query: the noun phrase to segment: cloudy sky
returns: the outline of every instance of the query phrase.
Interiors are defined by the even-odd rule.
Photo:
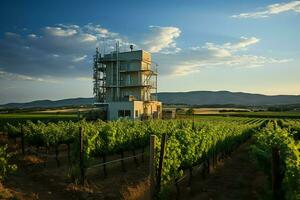
[[[52,0],[47,1],[29,0],[25,1],[9,0],[2,0],[0,9],[0,103],[15,102],[23,102],[40,99],[59,99],[75,97],[92,97],[92,58],[96,47],[100,47],[101,52],[110,52],[116,40],[120,42],[122,51],[128,50],[129,44],[134,44],[136,49],[144,49],[152,53],[152,57],[159,65],[159,91],[225,90],[269,94],[300,94],[300,1],[263,1],[259,0],[227,1],[174,0],[170,1],[115,0],[109,1],[90,0],[86,1]]]

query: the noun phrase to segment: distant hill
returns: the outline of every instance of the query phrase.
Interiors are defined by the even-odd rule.
[[[69,98],[71,99],[55,100],[57,101],[47,100],[39,100],[26,103],[10,103],[2,105],[0,107],[5,108],[46,108],[57,107],[72,106],[76,106],[93,104],[94,100],[94,98]]]
[[[219,91],[215,92],[209,91],[192,91],[190,92],[166,92],[158,93],[158,99],[164,103],[169,104],[178,104],[201,105],[213,105],[220,104],[218,105],[231,104],[249,106],[272,105],[295,104],[300,104],[300,95],[276,95],[272,96],[259,94],[255,94],[239,92]],[[54,101],[48,100],[42,100],[34,101],[26,103],[11,103],[0,106],[6,108],[33,108],[38,107],[42,108],[57,107],[70,106],[89,105],[93,104],[94,100],[93,98],[73,98],[71,99],[66,99]]]
[[[245,106],[254,105],[256,106],[261,105],[269,105],[292,104],[300,104],[300,95],[276,95],[272,96],[259,94],[255,94],[239,92],[219,91],[215,92],[209,91],[192,91],[190,92],[167,92],[159,93],[158,96],[159,100],[165,103],[172,104],[181,104],[179,103],[194,105],[201,105],[224,104],[247,105]]]

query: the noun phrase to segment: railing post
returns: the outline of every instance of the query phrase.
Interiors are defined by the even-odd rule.
[[[155,158],[155,143],[156,137],[155,135],[151,135],[150,138],[150,159],[149,163],[150,169],[149,168],[150,176],[150,199],[154,199],[155,195],[155,188],[156,186],[155,181],[156,183],[155,176],[156,169]]]

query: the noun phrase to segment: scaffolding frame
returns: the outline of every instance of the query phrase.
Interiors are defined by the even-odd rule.
[[[141,88],[141,91],[144,91],[141,97],[140,101],[157,101],[157,74],[158,76],[157,67],[158,66],[156,63],[144,60],[134,59],[120,59],[119,54],[124,52],[120,52],[119,42],[117,42],[115,47],[115,51],[108,54],[101,55],[98,48],[96,48],[96,54],[94,55],[93,76],[93,92],[95,99],[95,103],[103,103],[107,101],[107,97],[108,87],[111,92],[112,101],[121,101],[120,94],[125,88],[136,87]],[[150,65],[150,67],[146,69],[141,69],[135,70],[125,69],[121,68],[121,63],[126,62],[131,62],[134,61],[141,61],[146,63]],[[138,84],[127,84],[126,81],[122,82],[121,80],[122,74],[127,73],[137,73],[140,80],[144,76],[144,81],[138,81]],[[111,67],[111,76],[109,84],[107,81],[107,75],[106,71],[107,66]]]
[[[93,92],[96,104],[97,103],[104,103],[106,100],[106,68],[105,64],[101,61],[102,59],[101,55],[98,48],[96,48],[96,53],[93,58]]]

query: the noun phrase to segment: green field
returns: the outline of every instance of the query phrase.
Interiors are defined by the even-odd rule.
[[[76,114],[44,114],[24,113],[13,113],[11,114],[0,114],[0,128],[3,128],[4,125],[8,123],[17,125],[16,124],[25,122],[29,120],[34,122],[38,121],[49,122],[68,121],[77,121],[78,119]]]
[[[42,114],[24,113],[18,113],[14,114],[0,114],[0,120],[3,119],[29,119],[27,120],[34,119],[58,119],[56,118],[62,119],[66,118],[69,119],[73,119],[77,118],[77,115],[75,114]]]
[[[259,112],[224,112],[209,114],[195,114],[196,117],[236,117],[245,117],[254,118],[252,117],[261,118],[292,118],[299,119],[300,117],[300,112],[273,112],[267,111],[263,112],[261,111]],[[183,116],[185,116],[184,114]]]
[[[24,147],[35,149],[51,150],[55,158],[56,166],[60,167],[63,159],[58,156],[62,154],[68,155],[68,170],[61,171],[62,174],[72,173],[69,181],[80,183],[84,185],[84,180],[98,181],[88,173],[82,173],[103,165],[103,176],[119,176],[107,168],[110,162],[118,162],[121,160],[114,160],[107,162],[106,157],[119,157],[124,158],[124,153],[135,156],[139,151],[149,156],[147,148],[153,148],[151,158],[154,157],[149,167],[160,174],[155,177],[160,180],[160,184],[154,181],[154,186],[158,188],[154,195],[165,196],[172,195],[171,188],[174,182],[183,179],[195,169],[201,167],[201,176],[209,177],[209,170],[215,168],[220,161],[224,162],[236,152],[240,151],[240,145],[247,145],[247,156],[257,160],[254,167],[255,171],[267,165],[266,169],[271,169],[270,162],[273,145],[279,145],[283,154],[281,161],[286,167],[284,173],[284,190],[286,199],[295,199],[300,191],[297,187],[299,180],[299,148],[299,119],[271,119],[270,117],[279,118],[282,113],[266,112],[261,112],[259,117],[253,116],[203,115],[177,115],[178,120],[157,120],[137,121],[129,120],[107,121],[94,121],[78,120],[75,114],[37,114],[31,113],[9,114],[0,114],[0,121],[3,126],[10,122],[3,130],[7,132],[7,139],[14,139],[14,144],[18,144],[17,139],[21,142],[20,151],[25,152]],[[134,162],[137,167],[145,166],[145,162],[141,162],[135,157]],[[233,166],[240,167],[242,161],[238,160]],[[125,163],[121,162],[122,173],[125,172]],[[145,176],[139,173],[140,180],[144,180]],[[249,171],[244,171],[243,178]],[[189,178],[189,181],[191,185],[193,179]],[[266,190],[264,195],[271,193]],[[153,145],[149,147],[150,139]],[[264,181],[264,185],[271,184]],[[34,123],[39,120],[43,122]],[[242,164],[249,166],[246,162]],[[267,170],[266,175],[271,172]],[[65,148],[60,148],[61,144]],[[6,148],[1,151],[6,152]],[[65,179],[60,182],[65,183]],[[229,178],[235,180],[236,178]]]

